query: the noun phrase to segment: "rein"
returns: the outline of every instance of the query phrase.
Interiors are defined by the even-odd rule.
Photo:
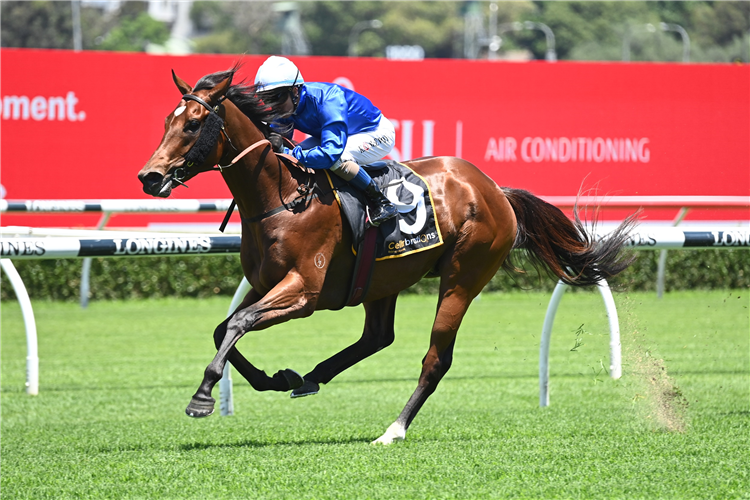
[[[300,196],[286,204],[280,191],[279,195],[282,205],[262,214],[243,220],[250,223],[254,223],[277,214],[283,211],[294,211],[299,206],[307,203],[320,195],[313,192],[319,188],[312,175],[310,175],[307,183],[301,185],[296,189]],[[235,164],[248,153],[261,146],[266,146],[266,149],[259,159],[258,164],[263,162],[271,144],[268,139],[263,139],[248,147],[239,154],[226,166],[218,166],[219,171],[232,166]],[[282,162],[289,167],[301,168],[297,159],[287,154],[279,153],[275,153],[279,162],[279,169],[280,171]],[[223,232],[236,205],[234,198],[230,205],[223,221],[220,227],[220,231]]]
[[[299,196],[288,203],[285,203],[280,192],[279,193],[282,205],[264,213],[248,219],[242,219],[250,223],[254,223],[264,219],[275,215],[284,211],[295,211],[301,205],[305,205],[320,195],[314,191],[321,190],[315,181],[314,183],[314,177],[310,175],[306,184],[302,184],[297,189]],[[276,153],[279,163],[280,171],[282,162],[288,166],[299,166],[296,159],[287,155]],[[281,189],[281,185],[279,185],[279,190]],[[289,160],[291,157],[294,161]]]

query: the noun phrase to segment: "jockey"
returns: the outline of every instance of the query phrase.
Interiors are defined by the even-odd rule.
[[[395,141],[395,130],[393,125],[366,97],[333,83],[305,82],[296,65],[284,57],[270,56],[258,69],[255,79],[255,84],[259,95],[281,118],[271,123],[272,130],[290,139],[295,128],[310,136],[291,150],[283,149],[306,167],[317,169],[328,169],[365,194],[370,221],[375,227],[399,213],[393,203],[386,198],[362,166],[382,159],[393,149]]]

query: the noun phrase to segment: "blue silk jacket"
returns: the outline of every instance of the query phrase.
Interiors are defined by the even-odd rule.
[[[320,145],[304,151],[298,145],[290,153],[308,167],[316,169],[326,169],[331,167],[342,155],[349,135],[376,130],[382,115],[381,111],[373,105],[369,99],[353,91],[335,84],[316,82],[308,82],[301,87],[299,103],[295,112],[290,118],[279,121],[286,124],[293,123],[294,128],[320,140]]]

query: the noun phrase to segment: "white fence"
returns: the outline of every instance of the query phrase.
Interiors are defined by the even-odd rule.
[[[166,234],[93,232],[98,236],[116,236],[112,238],[101,238],[73,237],[70,230],[66,236],[56,237],[5,237],[9,228],[3,228],[3,233],[0,239],[0,265],[8,277],[19,301],[24,319],[27,341],[27,372],[26,381],[27,393],[34,395],[38,394],[39,382],[37,339],[37,331],[31,301],[21,278],[10,260],[47,259],[53,258],[128,257],[200,255],[240,253],[241,236],[233,235]],[[64,230],[56,230],[55,233],[66,234]],[[242,297],[248,291],[244,290]]]
[[[230,208],[231,199],[203,200],[120,199],[109,200],[0,200],[0,213],[59,213],[63,214],[78,213],[102,213],[101,217],[97,225],[97,229],[103,229],[113,213],[180,213],[225,212]],[[750,207],[750,196],[608,196],[604,197],[592,196],[542,196],[544,200],[561,208],[571,208],[576,205],[583,207],[588,206],[598,206],[608,209],[633,209],[644,208],[677,210],[671,224],[677,227],[692,208],[725,210]],[[80,292],[81,306],[85,308],[88,302],[89,289],[90,257],[83,258]],[[657,296],[662,297],[664,289],[667,249],[661,249],[657,275]],[[750,220],[749,216],[742,220]]]
[[[160,234],[143,232],[81,231],[16,227],[3,229],[0,238],[0,264],[8,276],[19,300],[26,327],[27,345],[27,393],[38,394],[38,363],[36,329],[30,300],[20,277],[9,259],[20,259],[165,256],[239,253],[241,238],[236,235]],[[41,213],[102,212],[103,216],[98,225],[101,230],[111,213],[130,212],[191,213],[228,210],[231,200],[104,200],[98,201],[72,200],[0,201],[0,212],[30,212]],[[750,248],[750,229],[718,226],[705,231],[686,231],[676,228],[642,226],[631,237],[628,244],[632,249],[666,250],[671,249]],[[600,205],[609,208],[678,208],[679,212],[673,223],[678,225],[691,207],[714,208],[745,208],[750,206],[750,197],[692,197],[545,197],[546,201],[561,207]],[[549,406],[549,348],[555,315],[567,286],[559,282],[552,295],[544,321],[540,351],[540,406]],[[614,379],[621,376],[621,358],[619,324],[614,300],[607,284],[603,282],[598,288],[604,300],[610,327],[610,374]],[[228,363],[220,387],[221,415],[232,415],[232,388]],[[228,314],[232,313],[249,289],[247,281],[243,278],[230,305]],[[662,262],[660,258],[660,275],[663,280]]]
[[[197,255],[231,253],[239,253],[242,238],[238,235],[165,234],[150,234],[137,233],[130,235],[124,234],[118,237],[108,238],[57,237],[35,238],[13,238],[1,237],[0,242],[0,257],[21,260],[30,259],[102,257],[126,257]]]
[[[577,205],[581,207],[594,206],[600,206],[607,209],[625,209],[636,210],[640,208],[659,209],[670,209],[676,211],[670,225],[677,227],[682,222],[691,209],[710,209],[714,210],[743,209],[750,207],[750,196],[614,196],[606,197],[584,196],[579,197],[567,196],[549,196],[543,198],[548,202],[561,208],[571,208]],[[657,271],[657,297],[662,298],[665,288],[667,249],[662,248],[660,254]],[[750,213],[746,213],[742,221],[750,221]]]
[[[232,199],[205,200],[151,199],[120,199],[98,200],[6,200],[2,199],[0,203],[0,213],[22,214],[49,213],[63,214],[82,213],[101,213],[96,229],[104,229],[112,214],[123,213],[177,213],[228,212]],[[81,307],[86,308],[88,303],[91,261],[91,257],[83,257],[80,287],[80,301]]]

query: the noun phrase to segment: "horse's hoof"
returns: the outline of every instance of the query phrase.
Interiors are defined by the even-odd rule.
[[[207,401],[197,399],[194,396],[186,409],[185,412],[188,416],[195,418],[200,418],[210,416],[214,411],[215,400],[211,398]]]
[[[290,395],[291,398],[295,398],[307,396],[317,394],[320,388],[319,384],[311,381],[305,380],[302,386],[293,390]]]
[[[406,430],[399,422],[394,422],[386,431],[382,436],[371,443],[371,444],[376,445],[382,444],[383,445],[389,445],[395,442],[399,441],[403,441],[405,438]]]
[[[272,377],[275,379],[279,379],[281,376],[286,382],[289,387],[282,391],[287,391],[296,389],[302,387],[304,383],[304,378],[297,372],[291,369],[285,369],[278,372]]]

